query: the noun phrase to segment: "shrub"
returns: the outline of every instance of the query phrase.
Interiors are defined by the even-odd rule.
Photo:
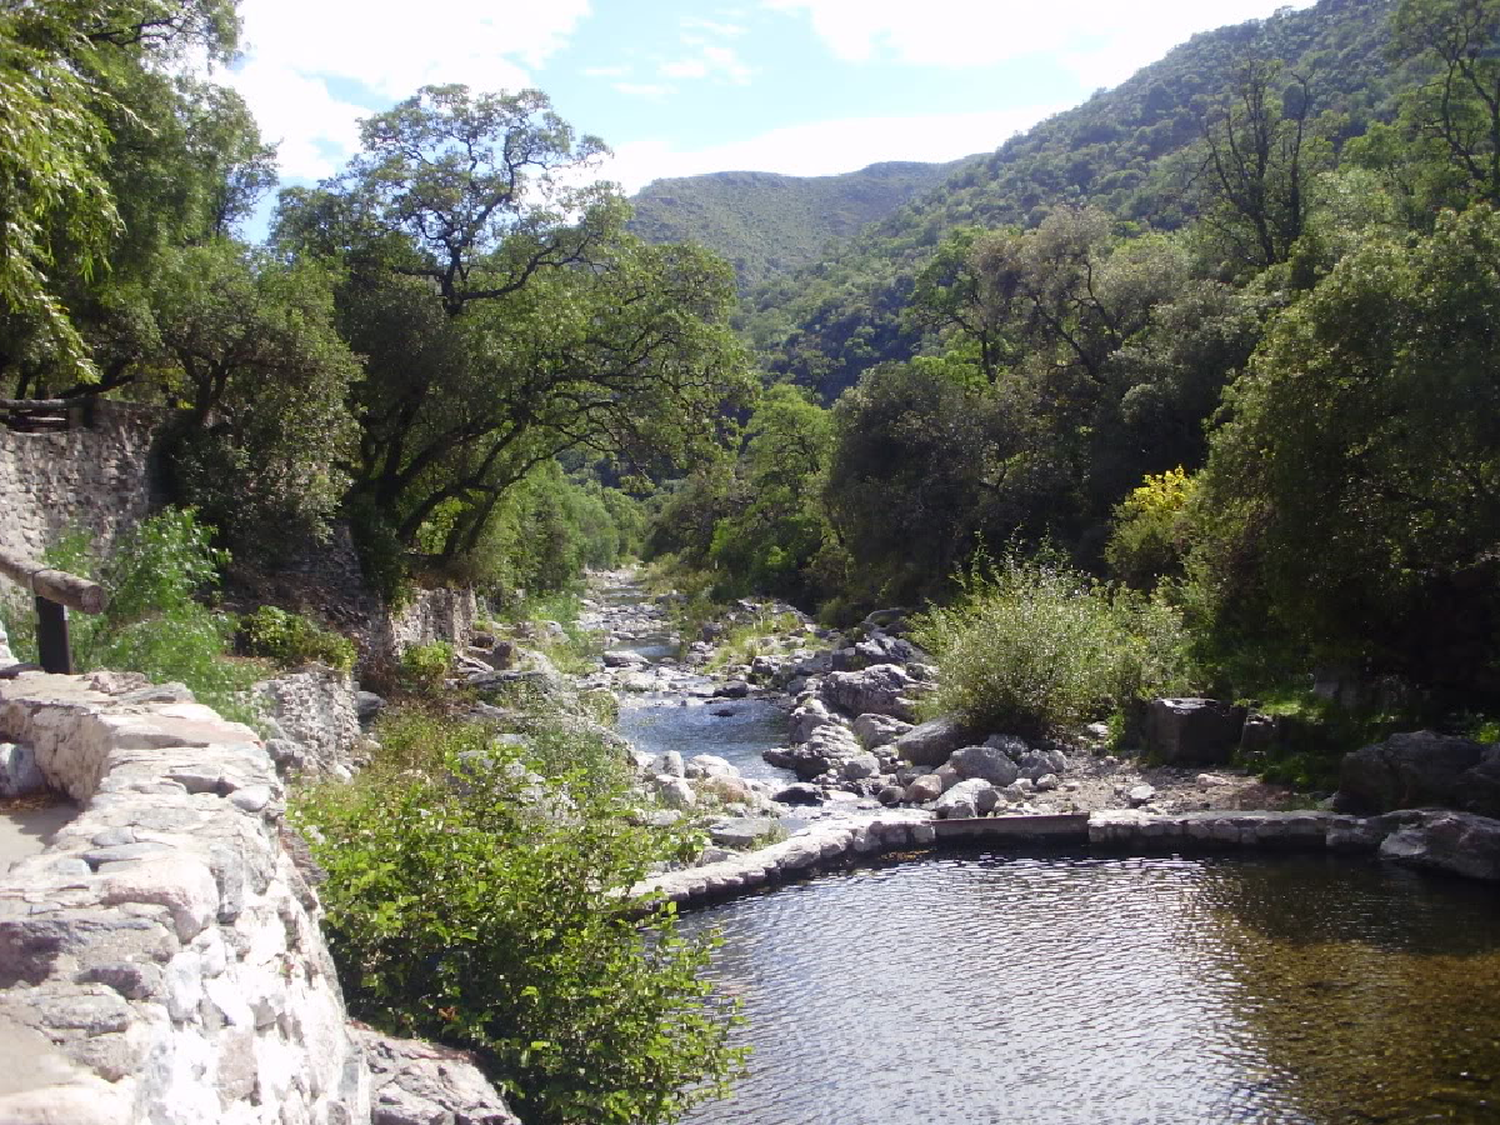
[[[975,725],[1018,733],[1039,733],[1098,717],[1138,699],[1185,688],[1190,678],[1185,633],[1178,613],[1164,602],[1105,585],[1052,560],[1022,561],[1014,556],[959,577],[965,596],[954,606],[935,609],[917,619],[913,637],[936,658],[940,671],[939,686],[926,705],[934,713],[956,713]]]
[[[234,630],[232,619],[195,600],[218,583],[218,571],[228,560],[227,553],[211,548],[212,529],[198,524],[192,510],[168,509],[146,520],[121,538],[109,560],[99,560],[86,534],[70,533],[45,555],[48,564],[99,581],[110,592],[111,602],[102,615],[75,614],[70,618],[70,638],[75,666],[82,671],[104,668],[142,673],[155,682],[182,682],[204,703],[237,721],[254,722],[256,712],[243,696],[261,669],[227,659]],[[33,628],[22,628],[13,639],[29,659],[34,653]],[[27,622],[29,615],[15,615],[18,622]]]
[[[674,842],[630,823],[618,794],[581,791],[541,780],[513,748],[491,745],[484,734],[429,718],[416,721],[403,735],[438,739],[437,769],[375,772],[351,785],[328,786],[303,794],[293,810],[330,877],[321,889],[327,932],[352,1013],[394,1033],[426,1037],[473,1050],[525,1119],[538,1125],[667,1122],[698,1101],[719,1095],[743,1056],[726,1039],[737,1017],[700,975],[712,945],[680,938],[670,908],[640,918],[626,892]]]
[[[320,662],[338,670],[347,671],[352,668],[356,657],[356,647],[350,639],[321,627],[307,617],[266,604],[240,621],[240,636],[245,649],[252,654],[272,659],[283,667],[291,667],[313,661]]]
[[[1187,510],[1195,482],[1179,467],[1157,475],[1148,475],[1141,486],[1133,490],[1115,509],[1111,536],[1104,552],[1112,574],[1118,579],[1138,588],[1151,589],[1163,575],[1180,575],[1187,542]]]
[[[451,643],[443,641],[434,641],[429,643],[410,646],[401,656],[398,678],[400,689],[420,697],[434,697],[441,692],[454,660],[454,649]]]

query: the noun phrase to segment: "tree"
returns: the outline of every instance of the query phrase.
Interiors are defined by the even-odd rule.
[[[1290,661],[1322,659],[1407,677],[1416,684],[1500,696],[1500,605],[1495,596],[1500,544],[1500,379],[1494,357],[1500,313],[1500,216],[1480,205],[1463,214],[1441,215],[1434,235],[1411,244],[1377,239],[1345,257],[1313,292],[1279,318],[1248,373],[1232,388],[1233,421],[1218,432],[1193,505],[1202,530],[1189,562],[1210,597],[1212,621],[1226,644],[1280,645]]]
[[[1204,154],[1195,178],[1203,197],[1201,218],[1220,238],[1236,262],[1257,271],[1287,261],[1308,220],[1310,178],[1328,163],[1330,151],[1315,130],[1313,87],[1309,75],[1293,74],[1283,89],[1283,68],[1279,62],[1253,56],[1239,64],[1232,89],[1202,121]]]
[[[245,545],[254,545],[267,525],[314,536],[323,532],[346,489],[355,433],[344,401],[359,374],[359,364],[333,328],[332,279],[313,262],[286,265],[245,251],[222,238],[203,246],[173,251],[161,263],[150,294],[157,345],[145,359],[174,401],[187,405],[187,434],[175,460],[181,485],[210,522]]]
[[[726,327],[734,287],[728,267],[696,248],[647,246],[623,232],[624,205],[606,186],[564,187],[556,177],[585,168],[601,147],[589,137],[576,142],[540,93],[471,96],[464,87],[436,87],[365,123],[365,151],[342,177],[314,191],[284,194],[278,238],[287,251],[340,254],[349,267],[338,297],[341,328],[354,350],[368,358],[354,403],[362,437],[352,501],[371,532],[410,552],[441,508],[447,531],[432,560],[444,566],[476,548],[503,494],[532,469],[567,450],[583,450],[639,466],[661,456],[679,456],[715,437],[723,404],[750,387],[742,353]]]
[[[1492,0],[1404,0],[1392,21],[1392,49],[1399,57],[1420,58],[1436,64],[1432,77],[1404,95],[1402,119],[1416,139],[1430,143],[1455,172],[1469,197],[1500,205],[1500,43],[1500,4]]]
[[[0,367],[19,373],[17,392],[26,394],[29,381],[57,371],[65,381],[97,382],[98,369],[70,306],[81,283],[89,285],[108,268],[113,243],[127,229],[112,175],[115,132],[123,122],[139,123],[118,87],[167,59],[197,47],[218,60],[232,55],[238,28],[230,0],[136,0],[107,4],[94,0],[44,0],[0,5],[0,118],[7,122],[0,139],[0,304],[7,315],[0,339]]]

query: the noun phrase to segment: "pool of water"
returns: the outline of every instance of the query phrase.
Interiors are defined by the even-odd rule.
[[[691,702],[684,707],[675,700],[661,703],[627,704],[621,708],[617,729],[640,750],[653,755],[675,750],[686,758],[702,753],[719,755],[738,768],[745,777],[796,780],[793,772],[768,765],[760,755],[764,749],[785,744],[788,720],[782,709],[762,700]]]
[[[910,1125],[947,1122],[1082,1125],[1500,1122],[1500,898],[1492,888],[1337,857],[1151,858],[973,853],[830,875],[690,914],[683,923],[692,930],[723,929],[712,973],[724,991],[741,999],[750,1022],[741,1039],[753,1047],[750,1071],[730,1099],[699,1107],[686,1121],[754,1125]]]

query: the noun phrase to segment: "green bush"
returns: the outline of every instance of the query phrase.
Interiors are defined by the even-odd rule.
[[[454,661],[454,649],[451,643],[443,641],[434,641],[429,643],[410,646],[400,657],[398,680],[401,690],[420,697],[433,697],[441,693]]]
[[[975,725],[1022,734],[1041,733],[1103,716],[1138,699],[1185,689],[1191,680],[1185,633],[1178,613],[1165,602],[1099,583],[1059,562],[1012,558],[959,577],[966,595],[954,606],[934,609],[915,621],[914,640],[934,655],[940,670],[938,690],[925,702],[929,713],[956,713]]]
[[[192,510],[168,509],[146,520],[122,537],[110,559],[100,561],[85,533],[70,533],[45,555],[48,564],[100,582],[110,593],[111,600],[103,615],[74,614],[70,618],[70,637],[75,667],[82,671],[104,668],[142,673],[155,682],[183,682],[199,700],[231,719],[252,723],[257,715],[243,695],[263,669],[228,658],[235,626],[232,619],[195,600],[217,584],[219,569],[228,561],[227,553],[211,548],[212,529],[198,524]],[[35,659],[34,626],[29,614],[15,613],[18,628],[13,637],[19,658]]]
[[[240,620],[240,635],[243,646],[250,654],[269,658],[285,668],[316,661],[342,671],[351,670],[357,654],[354,642],[334,632],[323,628],[307,617],[266,604]]]
[[[542,780],[514,748],[490,745],[488,736],[428,717],[397,737],[383,730],[386,746],[411,736],[429,749],[411,759],[432,765],[432,747],[440,751],[435,768],[376,771],[351,785],[330,785],[303,794],[293,809],[329,877],[320,892],[326,909],[325,927],[352,1013],[394,1033],[426,1037],[473,1050],[525,1120],[537,1125],[669,1122],[697,1101],[720,1095],[743,1056],[726,1039],[737,1019],[733,1005],[713,996],[702,975],[712,945],[680,938],[670,908],[642,917],[624,892],[676,843],[632,824],[620,796]]]

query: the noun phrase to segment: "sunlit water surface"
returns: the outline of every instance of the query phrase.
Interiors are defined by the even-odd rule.
[[[1495,889],[1338,857],[1232,858],[1117,858],[970,854],[830,875],[688,915],[687,928],[722,927],[725,940],[712,970],[725,991],[742,999],[754,1057],[731,1099],[699,1107],[687,1121],[755,1125],[902,1125],[906,1123],[1035,1123],[1041,1125],[1211,1123],[1500,1122],[1500,899]]]

